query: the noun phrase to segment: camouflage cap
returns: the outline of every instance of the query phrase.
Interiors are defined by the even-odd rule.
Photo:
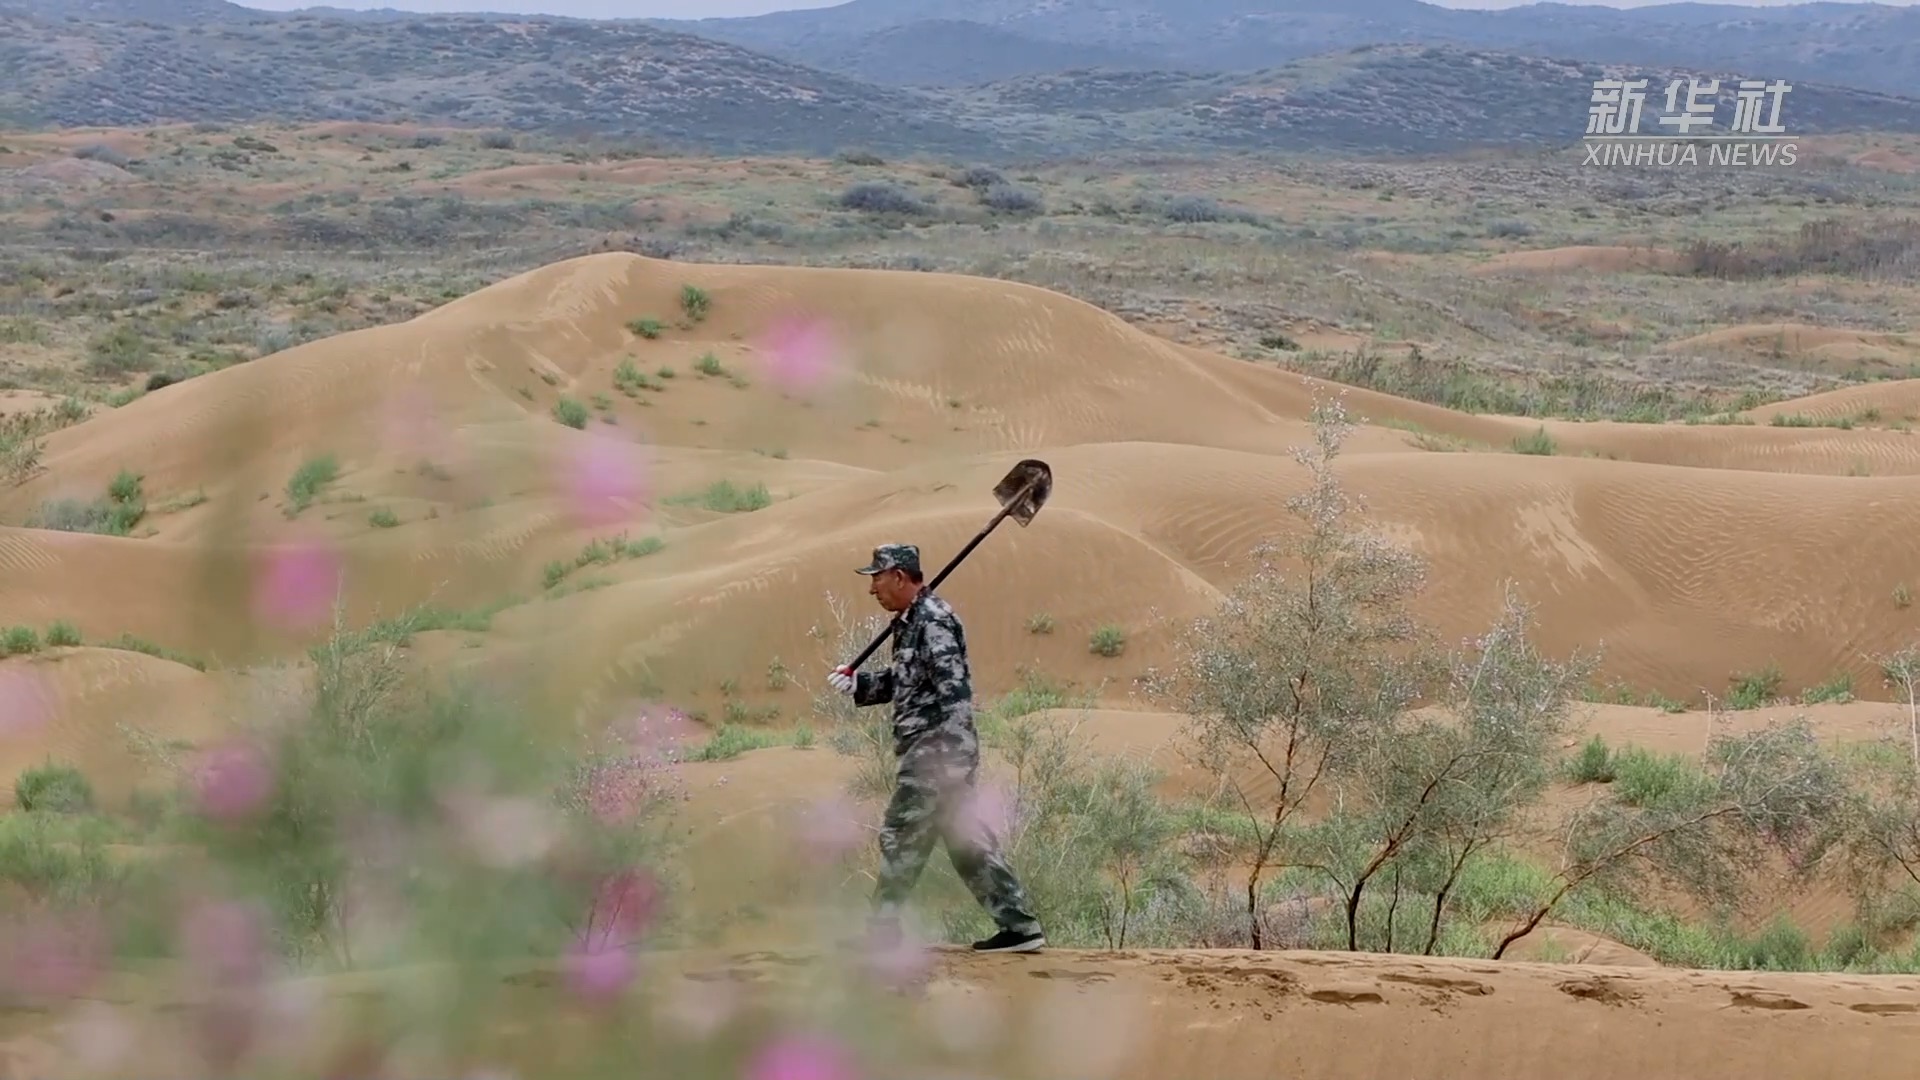
[[[914,573],[920,572],[919,549],[913,544],[885,544],[873,549],[871,564],[856,571],[857,573],[871,576],[893,569],[899,569]]]

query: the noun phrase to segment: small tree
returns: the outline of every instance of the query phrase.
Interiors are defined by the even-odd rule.
[[[1512,944],[1529,934],[1573,892],[1591,887],[1618,895],[1641,891],[1650,877],[1678,887],[1700,900],[1734,906],[1746,897],[1748,884],[1770,855],[1783,855],[1802,868],[1811,865],[1838,839],[1834,826],[1846,805],[1846,777],[1837,760],[1822,749],[1808,721],[1800,718],[1742,735],[1716,734],[1710,743],[1703,770],[1686,781],[1629,806],[1613,791],[1570,813],[1562,827],[1564,862],[1533,910],[1502,937],[1491,955],[1499,959]]]
[[[1851,796],[1837,848],[1841,873],[1847,882],[1863,926],[1883,926],[1890,907],[1901,898],[1920,901],[1920,706],[1916,706],[1916,690],[1920,688],[1920,647],[1910,645],[1893,654],[1878,658],[1886,682],[1894,688],[1905,712],[1883,744],[1861,748],[1853,759]]]
[[[1317,402],[1313,412],[1315,443],[1294,453],[1311,474],[1309,489],[1288,501],[1288,509],[1305,523],[1305,531],[1289,544],[1262,544],[1255,552],[1258,567],[1223,602],[1216,617],[1196,621],[1184,636],[1173,672],[1149,672],[1146,683],[1188,716],[1195,760],[1217,779],[1216,796],[1250,819],[1254,833],[1244,900],[1249,945],[1256,950],[1265,946],[1258,893],[1266,875],[1299,864],[1294,816],[1323,783],[1354,766],[1418,694],[1419,668],[1395,653],[1396,647],[1414,645],[1422,634],[1405,605],[1424,583],[1424,568],[1416,557],[1350,524],[1356,503],[1344,492],[1332,466],[1351,427],[1340,399]],[[1278,560],[1284,553],[1299,562],[1297,575],[1284,574]]]
[[[1593,668],[1589,657],[1561,664],[1540,654],[1530,637],[1533,612],[1508,585],[1496,625],[1468,651],[1453,659],[1444,712],[1381,725],[1351,780],[1342,784],[1342,816],[1320,831],[1329,873],[1344,892],[1347,948],[1360,949],[1360,911],[1366,889],[1383,874],[1391,875],[1391,892],[1383,949],[1395,950],[1394,918],[1401,906],[1403,888],[1413,888],[1427,897],[1423,952],[1431,954],[1437,946],[1449,896],[1473,857],[1511,832],[1525,809],[1537,802],[1554,778],[1554,752],[1569,726],[1571,704]]]

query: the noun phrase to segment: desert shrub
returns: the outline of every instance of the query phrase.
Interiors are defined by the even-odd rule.
[[[750,512],[768,507],[772,502],[772,495],[763,482],[749,487],[741,487],[728,480],[720,480],[698,492],[673,496],[664,501],[671,505],[696,505],[713,512],[728,513]]]
[[[689,320],[696,323],[704,320],[710,311],[711,303],[710,295],[705,290],[690,284],[685,284],[682,288],[680,299],[681,308]]]
[[[29,519],[28,526],[58,531],[79,532],[126,537],[143,518],[147,507],[139,476],[123,468],[110,483],[107,498],[87,501],[72,499],[47,500]]]
[[[573,398],[562,396],[553,405],[553,414],[560,423],[578,429],[584,429],[590,417],[587,407]]]
[[[31,905],[51,905],[57,910],[72,910],[97,902],[111,894],[124,875],[107,855],[104,839],[97,830],[73,829],[66,814],[33,813],[0,814],[0,887],[28,902],[0,912],[2,920]]]
[[[321,491],[338,477],[339,467],[337,459],[331,454],[322,454],[304,461],[289,479],[286,488],[289,515],[297,514],[311,504]]]
[[[0,656],[22,655],[36,652],[40,646],[39,636],[31,626],[17,625],[0,630]]]
[[[50,647],[71,647],[81,645],[82,637],[77,627],[64,620],[57,620],[48,627],[45,640]]]
[[[1511,445],[1515,453],[1528,455],[1551,456],[1557,452],[1557,443],[1543,426],[1534,431],[1514,438]]]
[[[1221,223],[1260,224],[1258,215],[1246,209],[1228,206],[1208,197],[1193,195],[1181,195],[1172,197],[1144,198],[1136,202],[1135,211],[1155,215],[1179,224]]]
[[[849,187],[839,196],[838,205],[843,209],[882,215],[916,215],[928,212],[932,207],[919,196],[894,184],[883,182],[862,182]]]
[[[24,770],[15,780],[15,801],[21,810],[61,813],[78,813],[92,809],[94,802],[93,790],[83,773],[71,766],[50,762]]]
[[[1575,783],[1611,783],[1617,776],[1612,752],[1602,737],[1596,734],[1583,744],[1578,754],[1567,763],[1566,771],[1568,779]]]
[[[1012,214],[1035,214],[1044,211],[1044,200],[1035,192],[1008,184],[998,184],[985,189],[980,196],[981,204],[997,212]]]
[[[296,688],[209,757],[181,770],[196,812],[183,820],[181,838],[198,844],[240,896],[263,905],[286,953],[349,964],[380,940],[458,969],[529,957],[595,954],[628,946],[606,936],[622,927],[606,904],[643,898],[650,907],[672,880],[666,810],[675,796],[671,766],[627,729],[588,733],[577,739],[543,738],[507,686],[463,681],[438,686],[408,667],[392,630],[350,630],[337,621],[331,636],[310,651],[315,673],[309,690]]]
[[[1126,638],[1124,630],[1116,625],[1107,624],[1097,628],[1090,637],[1089,651],[1104,657],[1113,657],[1119,655],[1124,649]]]
[[[972,166],[950,175],[950,182],[955,186],[983,192],[997,185],[1005,185],[1007,181],[1005,176],[997,170],[986,166]]]

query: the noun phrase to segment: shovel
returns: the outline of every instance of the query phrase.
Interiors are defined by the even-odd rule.
[[[1024,528],[1029,525],[1045,503],[1051,492],[1051,469],[1044,461],[1028,458],[1018,463],[992,490],[1002,508],[950,561],[925,587],[929,590],[936,588],[1004,519],[1011,517]],[[856,671],[895,631],[899,623],[897,616],[873,641],[845,666],[845,671]]]

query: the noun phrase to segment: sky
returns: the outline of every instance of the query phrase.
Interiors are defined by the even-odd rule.
[[[843,0],[491,0],[320,0],[328,6],[357,9],[392,8],[411,12],[450,13],[481,10],[531,14],[546,14],[590,18],[685,18],[756,15],[772,11],[833,6]],[[285,11],[315,5],[316,0],[235,0],[250,8]],[[1525,0],[1433,0],[1442,6],[1458,8],[1507,8]],[[1667,0],[1609,0],[1606,6],[1635,7]],[[1778,0],[1723,0],[1753,5],[1776,6]],[[1920,0],[1884,0],[1897,5],[1911,6]],[[1598,0],[1566,0],[1574,3]]]

